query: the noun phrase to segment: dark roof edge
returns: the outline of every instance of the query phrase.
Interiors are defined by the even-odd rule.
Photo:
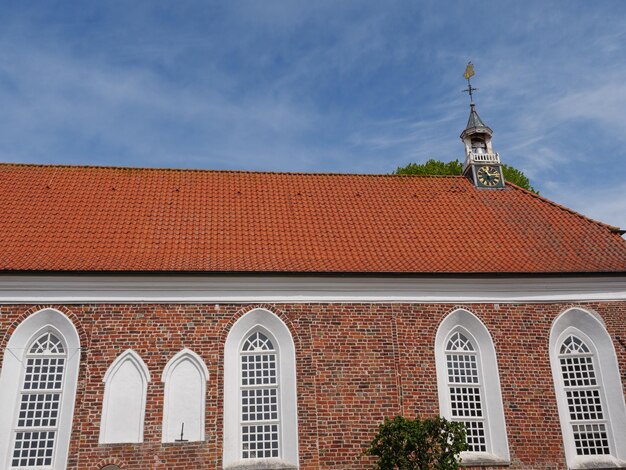
[[[452,272],[347,272],[281,271],[68,271],[23,270],[0,270],[0,276],[18,275],[29,276],[33,275],[66,276],[76,275],[89,276],[146,276],[151,277],[174,276],[215,277],[220,276],[242,277],[247,276],[260,276],[279,277],[283,276],[302,277],[347,277],[370,278],[382,277],[387,278],[482,278],[527,278],[538,277],[545,278],[568,277],[615,277],[626,276],[626,266],[623,271],[560,272],[470,272],[466,273]]]

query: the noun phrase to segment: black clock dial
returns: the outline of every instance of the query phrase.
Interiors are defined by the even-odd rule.
[[[489,187],[493,187],[499,185],[501,181],[501,177],[500,172],[498,168],[494,166],[485,165],[477,169],[476,173],[478,181],[482,186]]]

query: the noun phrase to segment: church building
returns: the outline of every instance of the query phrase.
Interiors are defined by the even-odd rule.
[[[0,163],[0,469],[186,470],[209,469],[370,469],[375,461],[364,453],[386,417],[442,416],[466,425],[468,450],[462,453],[462,466],[477,468],[546,469],[626,468],[626,243],[619,229],[591,219],[504,180],[501,158],[492,145],[492,131],[480,118],[472,102],[468,124],[461,134],[465,156],[463,176],[283,173],[14,164]]]

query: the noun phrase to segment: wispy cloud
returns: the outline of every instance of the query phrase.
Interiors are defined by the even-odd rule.
[[[467,59],[477,64],[478,112],[495,131],[494,145],[506,162],[524,169],[544,195],[600,220],[625,225],[623,183],[626,179],[626,86],[623,78],[626,74],[626,3],[615,1],[594,5],[578,0],[559,7],[532,0],[517,5],[499,2],[463,3],[447,7],[439,2],[316,1],[263,1],[156,3],[116,1],[76,8],[70,1],[32,6],[4,4],[0,15],[0,156],[4,161],[315,171],[389,172],[412,161],[461,158],[462,148],[458,136],[467,119],[467,98],[459,92],[465,85],[460,75]]]

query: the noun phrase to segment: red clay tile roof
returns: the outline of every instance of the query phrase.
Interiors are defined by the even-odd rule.
[[[610,231],[611,227],[589,219],[512,185],[503,190],[478,190],[464,177],[267,173],[0,164],[0,271],[91,271],[281,272],[428,273],[485,273],[626,272],[626,241]]]

